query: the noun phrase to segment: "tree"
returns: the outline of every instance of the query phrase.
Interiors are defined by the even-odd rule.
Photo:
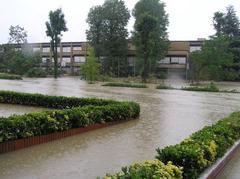
[[[20,25],[14,26],[11,25],[9,29],[10,33],[9,31],[10,38],[9,39],[9,43],[15,43],[19,44],[23,43],[27,43],[27,33],[24,28],[19,26]]]
[[[93,83],[94,80],[96,80],[100,72],[100,65],[98,61],[95,56],[94,49],[95,48],[89,47],[88,50],[88,55],[86,63],[84,64],[80,67],[81,73],[86,79],[88,81],[91,83]]]
[[[87,23],[88,23],[90,27],[89,30],[86,31],[87,38],[90,43],[91,46],[93,46],[95,53],[99,60],[100,60],[100,55],[102,51],[101,48],[102,50],[103,32],[103,20],[104,22],[103,15],[103,8],[100,6],[96,6],[91,8],[88,14]]]
[[[205,42],[203,46],[201,51],[196,51],[190,54],[191,69],[194,70],[193,77],[197,81],[202,78],[204,79],[211,80],[224,80],[228,77],[226,77],[229,73],[229,68],[232,66],[233,62],[233,55],[229,50],[229,46],[230,42],[229,37],[224,36],[220,36],[218,37],[213,37],[209,40]]]
[[[168,16],[165,11],[165,4],[158,0],[140,0],[135,6],[133,11],[133,15],[136,19],[135,21],[133,35],[133,42],[136,48],[139,63],[142,70],[141,76],[144,83],[147,80],[150,70],[155,68],[156,63],[156,59],[160,60],[164,57],[167,51],[168,47],[168,36],[167,32],[168,20]]]
[[[130,18],[130,14],[128,10],[125,5],[123,0],[106,0],[102,6],[98,6],[91,8],[90,12],[89,12],[87,21],[90,27],[87,33],[87,37],[91,44],[94,48],[97,56],[100,57],[100,55],[105,57],[102,64],[104,74],[105,73],[111,73],[117,75],[125,75],[126,73],[128,43],[127,39],[128,35],[128,32],[126,27]]]
[[[220,12],[215,12],[213,19],[213,24],[216,31],[216,34],[214,35],[218,36],[225,35],[231,38],[233,38],[240,37],[240,23],[233,6],[228,6],[226,9],[227,12],[226,13]]]
[[[50,44],[51,42],[51,48],[53,53],[54,61],[54,77],[57,78],[58,76],[58,59],[57,48],[60,43],[62,34],[62,32],[66,32],[68,30],[66,26],[66,22],[64,18],[64,15],[61,9],[58,9],[54,11],[50,11],[49,16],[49,23],[47,20],[46,25],[47,29],[45,34],[51,38]]]

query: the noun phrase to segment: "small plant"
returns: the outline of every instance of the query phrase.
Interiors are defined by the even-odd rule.
[[[121,83],[112,82],[104,84],[102,86],[119,87],[123,87],[136,88],[147,88],[147,85],[143,84],[139,84],[129,83]]]

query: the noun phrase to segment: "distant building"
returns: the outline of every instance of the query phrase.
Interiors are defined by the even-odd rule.
[[[164,71],[169,74],[177,74],[186,77],[188,66],[189,68],[189,54],[194,51],[201,50],[202,45],[205,39],[199,39],[195,41],[170,41],[170,46],[167,54],[165,58],[158,61],[157,67],[160,71]],[[80,74],[80,65],[86,63],[87,49],[87,42],[62,42],[58,48],[58,56],[59,68],[65,72],[69,74]],[[27,43],[28,49],[30,49],[34,52],[39,52],[41,56],[42,60],[41,66],[44,68],[49,68],[53,66],[53,55],[50,47],[50,43]],[[128,44],[128,70],[134,75],[136,72],[136,52],[135,48],[132,44]],[[15,45],[15,50],[21,50],[22,46],[21,44]]]

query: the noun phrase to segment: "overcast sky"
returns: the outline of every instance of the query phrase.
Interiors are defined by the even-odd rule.
[[[93,6],[102,4],[105,0],[1,0],[0,13],[0,43],[7,43],[9,36],[9,29],[10,25],[19,25],[25,28],[28,33],[28,42],[45,42],[49,41],[48,37],[45,34],[46,26],[45,28],[45,23],[48,19],[48,14],[50,10],[54,10],[61,7],[63,10],[69,31],[63,34],[62,41],[85,41],[86,37],[85,32],[88,27],[86,20],[89,9]],[[215,11],[225,11],[226,6],[231,5],[235,7],[238,17],[240,17],[240,0],[163,0],[166,5],[166,10],[169,15],[169,22],[170,20],[168,31],[170,40],[195,40],[198,38],[206,38],[214,33],[212,22],[212,18]],[[132,10],[135,4],[139,0],[124,0],[129,10]],[[127,28],[131,31],[135,20],[132,17]]]

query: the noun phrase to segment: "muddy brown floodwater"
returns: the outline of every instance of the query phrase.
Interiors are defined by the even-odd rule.
[[[192,133],[200,129],[206,125],[211,124],[235,111],[240,111],[240,94],[235,94],[196,92],[192,92],[176,90],[157,90],[152,88],[146,89],[140,89],[103,87],[99,84],[89,85],[77,78],[67,77],[56,79],[51,78],[41,79],[25,79],[21,81],[16,81],[0,80],[0,90],[11,90],[25,92],[44,93],[42,94],[87,97],[91,97],[108,98],[120,100],[132,100],[138,102],[141,107],[141,114],[139,119],[121,124],[56,141],[36,146],[13,152],[0,155],[0,179],[90,179],[94,179],[98,176],[102,176],[106,173],[112,173],[120,170],[122,166],[128,165],[134,162],[150,159],[154,159],[156,153],[155,148],[178,143]],[[0,104],[0,115],[8,115],[21,112],[23,113],[35,110],[44,110],[40,108],[31,108],[24,106],[18,106],[6,105]]]

